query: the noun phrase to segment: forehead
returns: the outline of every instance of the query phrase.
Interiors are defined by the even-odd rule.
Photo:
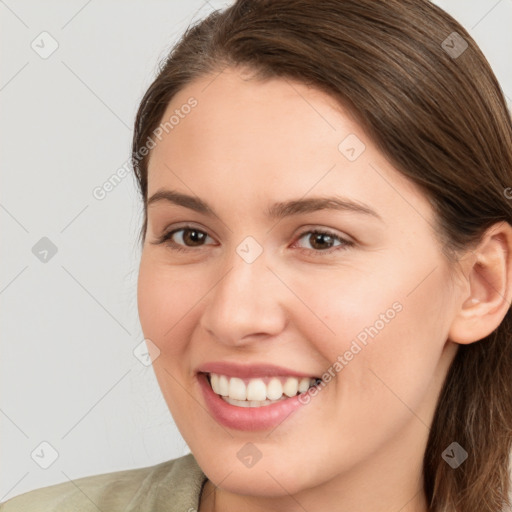
[[[339,126],[342,119],[338,114],[334,120],[335,108],[342,109],[333,99],[320,91],[283,78],[275,78],[263,81],[253,78],[249,79],[243,72],[227,69],[218,74],[208,75],[191,83],[174,96],[163,117],[164,122],[174,116],[174,122],[179,121],[165,134],[166,144],[160,146],[153,152],[158,153],[171,147],[175,154],[182,149],[195,149],[198,157],[205,154],[220,160],[224,157],[235,158],[242,150],[245,155],[252,153],[260,159],[267,155],[275,159],[281,155],[289,161],[302,157],[303,149],[322,151],[335,150],[340,128],[344,131],[357,129],[356,122],[346,123],[344,127]],[[187,113],[177,118],[181,110],[189,110],[186,106],[192,97],[197,104]],[[197,137],[198,144],[193,148],[188,142],[192,133]]]
[[[149,165],[148,196],[164,187],[212,199],[208,203],[222,203],[235,200],[246,203],[277,201],[312,194],[337,193],[372,204],[384,214],[397,208],[411,214],[410,199],[428,216],[431,208],[419,190],[395,170],[390,162],[381,154],[362,128],[346,109],[327,94],[303,84],[280,78],[263,81],[249,78],[239,71],[227,69],[222,72],[203,77],[189,84],[176,95],[166,109],[162,122],[173,118],[172,127],[163,133],[152,153]],[[191,109],[185,106],[195,104]]]

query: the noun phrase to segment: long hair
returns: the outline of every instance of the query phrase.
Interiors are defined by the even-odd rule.
[[[161,65],[157,77],[144,95],[136,116],[132,148],[132,163],[144,206],[144,220],[139,239],[144,242],[147,225],[147,147],[172,97],[194,79],[220,72],[228,66],[249,68],[261,79],[280,77],[296,80],[325,92],[348,108],[395,168],[422,189],[434,209],[438,236],[447,257],[456,260],[456,253],[476,244],[489,226],[500,221],[512,223],[512,210],[506,187],[512,186],[512,123],[502,91],[484,55],[464,28],[440,8],[426,0],[239,0],[224,10],[215,12],[189,27]],[[423,470],[424,488],[431,512],[498,512],[510,503],[509,461],[512,438],[512,322],[510,309],[501,324],[485,339],[459,347],[441,390],[424,457]],[[468,458],[455,470],[443,460],[442,453],[455,441],[468,452]]]

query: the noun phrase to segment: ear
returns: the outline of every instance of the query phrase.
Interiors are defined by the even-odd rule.
[[[485,233],[480,243],[476,249],[469,251],[461,264],[465,278],[463,289],[459,306],[449,332],[448,339],[460,344],[468,344],[482,339],[491,333],[499,326],[509,309],[512,298],[512,227],[506,222],[501,222],[492,226]]]

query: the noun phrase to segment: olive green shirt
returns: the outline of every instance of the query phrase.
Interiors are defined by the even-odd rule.
[[[201,491],[207,479],[191,453],[182,457],[147,467],[89,476],[33,490],[10,499],[0,505],[0,512],[165,512],[194,512],[198,510]]]

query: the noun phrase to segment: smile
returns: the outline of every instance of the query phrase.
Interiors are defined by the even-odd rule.
[[[250,431],[266,430],[274,428],[281,423],[292,414],[304,408],[305,403],[299,399],[320,380],[307,377],[305,381],[295,377],[280,377],[275,374],[271,377],[242,378],[203,372],[199,372],[196,377],[207,408],[211,417],[224,426],[232,429]],[[263,392],[267,397],[267,391],[272,398],[280,393],[280,397],[276,399],[250,400],[247,396],[251,397],[263,398]],[[325,395],[323,392],[321,396],[317,396],[314,401],[318,404],[318,399],[323,400]],[[308,384],[308,389],[301,393],[299,389],[304,389]],[[294,396],[287,396],[286,391],[291,394],[295,390]],[[223,396],[220,391],[228,393]],[[231,394],[240,398],[232,398]],[[277,385],[278,380],[282,390]]]
[[[226,402],[237,407],[258,407],[267,406],[297,395],[306,391],[311,387],[317,384],[318,379],[306,377],[278,376],[255,378],[245,378],[231,377],[214,373],[208,373],[207,377],[212,390]]]

